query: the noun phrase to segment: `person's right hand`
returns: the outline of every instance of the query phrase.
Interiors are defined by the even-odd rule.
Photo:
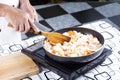
[[[5,13],[3,14],[5,14],[5,18],[6,18],[8,22],[12,24],[16,31],[24,32],[25,33],[29,31],[31,27],[34,31],[36,31],[37,33],[38,30],[36,26],[34,25],[33,20],[32,21],[28,13],[25,12],[17,8],[5,5],[7,6],[4,8]]]

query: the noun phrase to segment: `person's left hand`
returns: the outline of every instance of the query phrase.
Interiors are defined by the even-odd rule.
[[[20,9],[26,12],[30,15],[31,19],[32,20],[34,21],[32,22],[37,21],[38,21],[38,18],[36,10],[34,8],[30,3],[30,2],[24,0],[20,0],[20,2],[19,9]]]

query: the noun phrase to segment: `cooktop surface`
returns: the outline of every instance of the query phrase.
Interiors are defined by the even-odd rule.
[[[30,57],[36,62],[37,62],[38,65],[42,65],[48,69],[56,73],[62,77],[66,80],[72,80],[76,78],[90,70],[94,68],[98,65],[102,63],[105,59],[105,58],[111,54],[111,50],[110,50],[106,48],[105,47],[101,55],[95,59],[89,62],[83,63],[68,63],[58,62],[48,57],[45,53],[45,51],[42,47],[42,42],[39,42],[26,48],[21,51]]]

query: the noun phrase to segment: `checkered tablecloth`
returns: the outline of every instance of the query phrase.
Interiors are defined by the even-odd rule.
[[[62,28],[78,26],[81,27],[86,27],[94,29],[101,33],[104,36],[105,40],[105,47],[112,50],[112,55],[111,55],[100,65],[89,71],[85,74],[76,79],[77,80],[120,80],[120,47],[119,49],[120,41],[120,2],[100,2],[102,3],[94,2],[66,2],[68,3],[50,4],[42,5],[38,5],[34,6],[38,13],[39,21],[42,24],[46,26],[47,27],[41,27],[41,29],[48,31],[50,31],[57,30]],[[27,35],[22,35],[23,39],[27,39],[17,43],[11,43],[0,45],[0,54],[1,56],[8,55],[17,51],[19,51],[24,48],[41,40],[42,36],[38,36],[30,33],[25,34]],[[43,71],[37,75],[31,76],[28,78],[22,79],[25,80],[62,80],[63,78],[49,70],[43,67],[42,66]]]

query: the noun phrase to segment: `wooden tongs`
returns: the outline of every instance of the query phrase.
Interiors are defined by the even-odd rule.
[[[45,36],[48,40],[53,42],[54,43],[59,43],[63,44],[65,41],[69,42],[71,38],[60,33],[56,32],[48,32],[41,30],[38,32],[36,32],[32,29],[31,28],[29,32],[31,32],[35,34],[39,34]],[[37,26],[43,25],[37,22],[35,22],[36,27]],[[14,27],[9,23],[8,26],[10,27]],[[38,25],[36,25],[36,24],[37,24]],[[40,24],[41,25],[39,25],[39,24]]]

